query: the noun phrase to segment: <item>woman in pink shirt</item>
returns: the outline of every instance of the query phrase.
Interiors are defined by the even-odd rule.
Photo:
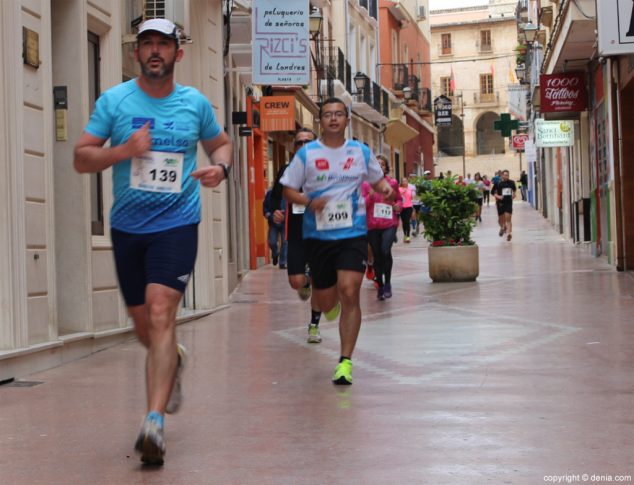
[[[403,177],[399,190],[400,194],[403,200],[402,205],[401,218],[403,229],[405,243],[410,243],[410,225],[413,209],[413,198],[414,194],[407,179]]]
[[[381,195],[373,191],[369,183],[364,182],[362,186],[362,194],[365,198],[366,210],[366,218],[368,229],[368,240],[374,256],[374,264],[375,280],[378,284],[377,299],[382,300],[392,297],[391,280],[391,274],[393,262],[391,251],[398,225],[398,214],[401,210],[401,197],[399,193],[397,181],[388,176],[389,170],[388,162],[386,157],[379,155],[377,159],[383,170],[386,179],[394,191],[396,197],[394,202],[385,201]]]

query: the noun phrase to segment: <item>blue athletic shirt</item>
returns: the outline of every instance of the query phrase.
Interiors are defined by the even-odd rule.
[[[303,219],[303,239],[338,240],[367,235],[365,201],[361,194],[361,183],[367,180],[371,185],[379,182],[384,176],[381,168],[368,146],[357,141],[347,140],[340,148],[329,148],[317,140],[305,145],[298,151],[280,181],[284,185],[297,190],[302,190],[311,200],[323,196],[335,201],[351,201],[352,209],[352,227],[323,230],[318,230],[315,212],[306,209]]]
[[[197,89],[176,84],[172,93],[164,98],[153,98],[144,93],[133,79],[109,89],[100,96],[85,131],[94,136],[106,139],[110,138],[112,146],[124,144],[132,134],[149,121],[152,140],[151,151],[180,153],[184,154],[181,193],[163,193],[140,190],[130,187],[131,160],[127,159],[113,165],[113,190],[114,200],[110,216],[112,228],[131,233],[150,233],[200,222],[200,183],[189,175],[196,169],[197,141],[214,139],[222,131],[216,120],[214,112],[208,100]]]

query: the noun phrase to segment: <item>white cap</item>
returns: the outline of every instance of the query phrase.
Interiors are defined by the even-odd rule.
[[[426,169],[423,173],[423,175],[431,174],[431,171],[427,170]]]
[[[158,18],[153,19],[149,19],[142,23],[139,28],[137,39],[143,34],[147,32],[157,32],[167,37],[175,39],[179,44],[179,31],[176,25],[168,19]]]

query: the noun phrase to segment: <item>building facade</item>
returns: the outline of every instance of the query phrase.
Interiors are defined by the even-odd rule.
[[[3,307],[0,316],[0,381],[74,359],[128,337],[131,328],[118,289],[109,234],[109,209],[113,200],[110,169],[98,175],[78,175],[73,168],[73,147],[87,122],[96,98],[105,90],[136,75],[133,54],[135,26],[159,4],[138,0],[19,0],[0,3],[0,23],[3,27],[0,57],[3,69],[0,79],[0,129],[2,177],[0,231],[0,295]],[[240,192],[240,167],[228,182],[213,190],[202,190],[202,222],[199,229],[199,253],[192,281],[184,298],[181,318],[223,307],[247,260],[230,236],[229,219],[240,227],[240,216],[235,214],[235,200]],[[174,8],[165,14],[180,24],[193,42],[184,44],[185,56],[176,69],[178,83],[196,86],[211,102],[221,125],[227,123],[223,77],[221,1],[212,0],[203,2],[167,2]],[[208,163],[203,153],[198,163]]]
[[[519,178],[519,157],[510,149],[509,140],[494,129],[494,122],[500,119],[500,114],[508,112],[508,86],[515,82],[515,64],[517,40],[517,27],[515,17],[515,3],[502,0],[491,0],[479,6],[431,11],[431,27],[432,89],[434,96],[445,95],[453,101],[452,126],[438,128],[436,148],[438,164],[446,157],[463,157],[464,172],[473,172],[486,165],[475,165],[474,158],[485,156],[492,160],[504,160],[504,166],[491,167],[490,174],[494,169],[505,168],[511,169],[511,178]]]

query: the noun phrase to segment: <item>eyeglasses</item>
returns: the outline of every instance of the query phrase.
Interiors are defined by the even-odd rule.
[[[295,139],[294,144],[296,147],[300,147],[312,141],[313,140],[296,140]]]
[[[332,112],[328,112],[322,113],[322,118],[326,119],[330,119],[334,117],[338,118],[342,118],[347,117],[347,112],[343,111],[336,111]]]

